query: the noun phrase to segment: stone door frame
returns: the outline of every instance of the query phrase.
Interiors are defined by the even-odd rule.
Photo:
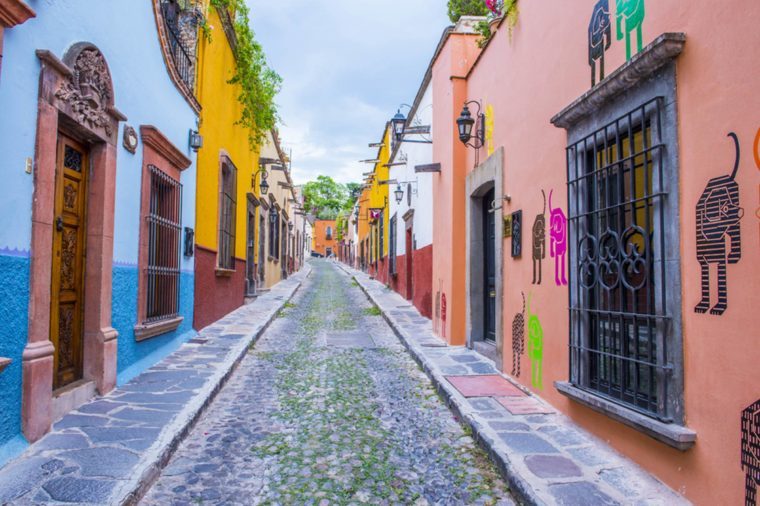
[[[87,221],[85,235],[87,255],[85,263],[84,286],[83,378],[93,382],[100,393],[105,394],[116,385],[117,332],[111,325],[112,272],[117,142],[119,123],[127,118],[115,108],[112,80],[105,58],[96,46],[85,41],[70,46],[62,61],[48,50],[36,50],[41,66],[38,101],[32,217],[28,342],[23,353],[22,424],[24,435],[32,443],[47,432],[53,420],[53,357],[55,350],[50,338],[50,321],[52,250],[55,223],[54,198],[58,135],[60,131],[84,143],[90,151]]]
[[[500,148],[484,162],[466,176],[466,193],[467,197],[466,214],[466,285],[467,289],[466,310],[467,347],[475,350],[493,360],[497,369],[502,371],[503,365],[503,263],[503,161],[504,157],[503,148]],[[495,346],[485,341],[485,313],[483,292],[484,288],[483,255],[483,217],[482,198],[493,187],[496,204],[495,235],[496,342]]]

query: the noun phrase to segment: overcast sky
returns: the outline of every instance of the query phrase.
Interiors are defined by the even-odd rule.
[[[399,104],[412,102],[443,30],[449,24],[445,0],[247,0],[250,6],[253,28],[267,55],[271,66],[284,78],[283,88],[277,99],[282,120],[281,135],[285,149],[292,149],[294,180],[300,184],[326,173],[341,182],[360,181],[363,173],[372,167],[357,161],[373,157],[377,152],[366,145],[380,140],[385,123],[394,115]]]

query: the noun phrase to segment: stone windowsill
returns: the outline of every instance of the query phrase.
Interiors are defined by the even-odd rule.
[[[551,119],[551,123],[557,127],[568,129],[586,117],[594,113],[604,104],[633,87],[643,80],[648,78],[657,70],[679,55],[682,51],[687,37],[684,33],[664,33],[644,48],[627,62],[613,72]]]
[[[234,269],[230,269],[218,267],[216,268],[215,269],[215,275],[218,277],[230,277],[236,272]]]
[[[9,365],[11,364],[12,360],[12,359],[5,357],[0,357],[0,373]]]
[[[560,393],[573,400],[645,434],[678,450],[685,451],[691,448],[696,442],[697,433],[686,427],[672,423],[665,423],[642,414],[577,387],[568,382],[554,382],[555,387]]]
[[[172,318],[155,322],[154,322],[137,325],[134,328],[135,340],[139,342],[163,334],[176,330],[180,325],[184,319],[182,316]]]

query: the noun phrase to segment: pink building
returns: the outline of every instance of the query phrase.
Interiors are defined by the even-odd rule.
[[[442,169],[434,178],[433,259],[434,329],[451,344],[466,344],[493,358],[500,369],[697,504],[755,504],[754,490],[760,479],[760,350],[755,309],[760,301],[755,285],[760,278],[758,193],[760,185],[760,69],[752,49],[760,46],[760,2],[732,0],[723,3],[635,0],[572,2],[554,0],[520,3],[515,25],[503,20],[483,50],[464,22],[446,35],[432,65],[434,160]],[[460,141],[456,123],[467,101],[474,121],[468,148]]]

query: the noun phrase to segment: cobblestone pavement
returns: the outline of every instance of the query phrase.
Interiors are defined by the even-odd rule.
[[[513,504],[507,488],[491,464],[440,399],[429,381],[352,279],[328,261],[316,261],[310,278],[259,340],[171,460],[143,501],[142,505],[227,504]]]

